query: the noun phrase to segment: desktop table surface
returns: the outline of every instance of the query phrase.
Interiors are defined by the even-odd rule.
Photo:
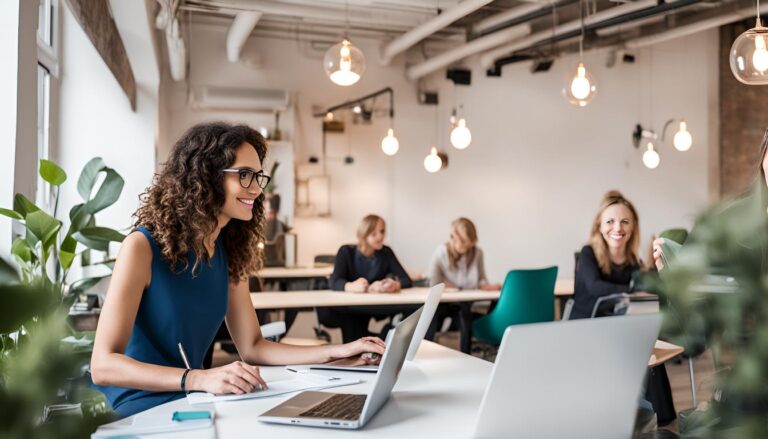
[[[305,290],[270,292],[257,292],[251,293],[251,300],[255,309],[270,309],[339,306],[395,305],[406,304],[423,304],[430,288],[422,287],[404,289],[398,293],[382,293],[378,294],[364,293],[352,293],[328,290]],[[440,302],[466,302],[498,300],[500,291],[466,290],[445,289]],[[555,297],[566,297],[573,294],[573,279],[564,279],[557,282],[555,290]]]
[[[414,362],[405,363],[390,399],[362,430],[366,437],[437,437],[454,438],[471,436],[483,394],[491,373],[492,363],[459,352],[425,340],[421,345]],[[183,399],[164,404],[143,413],[167,413],[169,419],[174,411],[183,410],[215,409],[215,428],[145,436],[149,438],[188,438],[192,439],[257,437],[306,438],[335,438],[342,436],[361,435],[353,430],[343,430],[270,424],[259,422],[257,416],[295,395],[291,395],[191,406]],[[342,393],[367,393],[375,374],[348,372],[312,371],[319,374],[352,376],[360,378],[363,382],[357,385],[334,388],[326,391]],[[268,382],[292,377],[293,373],[281,366],[261,367],[261,374]],[[101,427],[105,428],[131,424],[132,417]]]

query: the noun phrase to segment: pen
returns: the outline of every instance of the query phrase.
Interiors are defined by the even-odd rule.
[[[189,362],[181,342],[179,342],[178,345],[179,351],[184,362],[186,369],[191,369]]]

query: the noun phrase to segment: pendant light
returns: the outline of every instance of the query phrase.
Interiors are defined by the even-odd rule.
[[[355,47],[345,35],[342,42],[331,47],[325,54],[323,64],[326,73],[334,84],[342,86],[349,86],[358,82],[362,75],[365,69],[365,57],[363,53],[359,48]],[[347,35],[349,31],[349,19],[348,2],[346,5],[346,15]]]
[[[763,27],[760,16],[760,11],[759,0],[757,0],[757,14],[755,27],[744,32],[735,40],[731,48],[729,58],[731,70],[736,79],[745,84],[750,85],[763,85],[768,84],[768,28]]]
[[[399,141],[394,135],[394,95],[392,91],[390,91],[390,107],[389,112],[390,126],[388,130],[387,135],[382,139],[381,144],[382,151],[387,155],[392,156],[398,152],[399,148]]]
[[[470,145],[472,138],[470,130],[466,126],[466,120],[462,118],[458,120],[456,125],[451,132],[450,137],[451,144],[457,149],[461,150],[466,148]]]
[[[563,94],[569,103],[579,107],[583,107],[589,104],[595,96],[597,89],[595,85],[595,80],[587,70],[583,62],[583,44],[585,32],[584,21],[584,6],[583,1],[580,1],[581,34],[579,42],[579,61],[577,65],[573,76],[570,76],[563,90]]]
[[[430,150],[430,152],[425,158],[423,163],[426,171],[430,173],[436,173],[441,169],[442,165],[442,158],[438,155],[437,148],[433,146]]]

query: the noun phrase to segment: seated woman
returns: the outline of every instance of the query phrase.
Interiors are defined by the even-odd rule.
[[[357,231],[358,244],[344,245],[338,250],[330,280],[331,290],[364,293],[397,293],[403,288],[412,287],[412,281],[397,259],[392,249],[384,245],[386,226],[384,220],[377,215],[367,215],[362,221]],[[355,340],[362,336],[368,335],[368,324],[371,317],[381,318],[390,317],[399,313],[409,313],[418,308],[412,306],[394,306],[337,307],[317,309],[322,325],[341,328],[343,340],[347,341]]]
[[[478,237],[475,225],[468,219],[463,217],[451,222],[450,241],[440,245],[433,254],[428,273],[430,287],[443,282],[447,288],[467,289],[498,290],[502,287],[497,284],[490,284],[486,276],[482,249],[477,246]],[[446,317],[451,317],[453,322],[462,321],[458,318],[463,306],[466,313],[470,304],[451,304],[445,303],[439,305],[427,336],[428,339],[433,339],[435,333]]]
[[[630,291],[633,274],[640,270],[641,262],[638,256],[639,236],[639,222],[637,213],[633,205],[619,191],[609,191],[604,196],[592,226],[588,245],[582,248],[576,268],[574,305],[571,314],[571,318],[589,318],[598,299],[612,294]]]
[[[249,296],[247,278],[261,269],[262,259],[257,244],[263,240],[263,190],[270,178],[261,170],[267,149],[261,134],[246,126],[213,123],[198,125],[188,130],[176,144],[162,170],[142,196],[142,204],[134,215],[136,229],[125,238],[119,253],[99,321],[91,361],[91,379],[106,396],[119,416],[128,416],[185,396],[185,391],[243,394],[267,386],[255,364],[272,365],[324,362],[347,358],[354,364],[367,364],[366,352],[383,352],[384,345],[379,339],[369,338],[338,346],[300,347],[274,343],[264,339]],[[242,360],[220,367],[202,370],[203,358],[223,320],[226,324]]]

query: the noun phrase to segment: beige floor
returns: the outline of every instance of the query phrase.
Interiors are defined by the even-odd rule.
[[[672,360],[666,364],[668,375],[670,380],[676,412],[692,408],[692,397],[687,359],[677,362]],[[714,369],[711,353],[708,351],[694,360],[694,374],[698,400],[699,404],[710,399],[713,381]],[[315,321],[314,312],[302,312],[298,316],[287,336],[299,338],[314,338],[313,328]],[[458,333],[441,333],[436,341],[441,344],[454,349],[458,349],[459,342]],[[231,355],[217,348],[214,353],[213,366],[222,365],[238,359],[236,355]],[[341,335],[339,329],[328,329],[334,343],[341,343]],[[674,422],[665,428],[676,431],[676,426]],[[370,329],[378,329],[372,325]],[[273,317],[279,319],[279,314]]]

